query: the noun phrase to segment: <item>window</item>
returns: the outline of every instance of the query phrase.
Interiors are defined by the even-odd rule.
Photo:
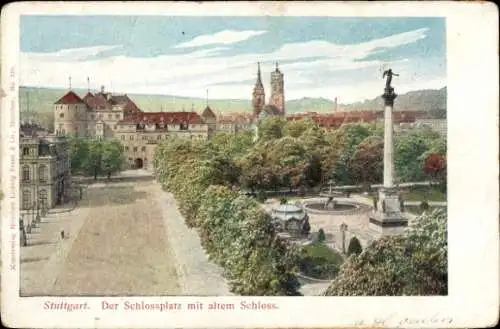
[[[133,140],[134,138],[133,134],[132,136],[131,134],[129,137],[130,140]]]
[[[117,125],[114,125],[113,128],[115,131],[117,129]]]
[[[31,174],[29,166],[25,165],[24,167],[23,165],[22,174],[22,180],[25,181],[30,181],[30,178]]]
[[[40,190],[39,192],[39,196],[40,204],[42,208],[47,208],[48,204],[47,203],[47,191],[45,190]]]
[[[116,114],[115,117],[118,121],[120,118],[120,114]]]
[[[48,170],[46,165],[40,165],[39,168],[39,181],[42,182],[46,182],[48,178]]]
[[[145,152],[146,151],[146,147],[144,145],[141,149],[142,152]]]
[[[161,140],[161,137],[163,136],[159,135],[157,136],[157,140]]]
[[[137,152],[137,147],[133,147],[133,152]]]
[[[64,118],[64,113],[60,113],[59,116],[60,118]]]
[[[125,136],[123,135],[121,135],[121,140],[125,140]]]
[[[23,191],[22,200],[22,205],[23,209],[30,209],[31,207],[31,191],[27,190],[25,190]]]
[[[142,140],[147,140],[147,136],[142,136]]]
[[[23,147],[23,156],[29,156],[29,148],[27,147]]]
[[[102,119],[103,118],[103,114],[99,114],[99,119]]]
[[[129,147],[127,146],[125,146],[125,151],[129,151]]]
[[[94,120],[96,119],[96,115],[94,114],[93,113],[91,117],[93,121]]]

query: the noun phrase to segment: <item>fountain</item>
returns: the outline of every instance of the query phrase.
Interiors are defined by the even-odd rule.
[[[362,211],[369,211],[370,207],[361,203],[355,202],[354,201],[340,200],[337,198],[342,197],[348,198],[349,193],[344,193],[340,191],[334,189],[335,181],[332,180],[328,181],[329,187],[327,192],[322,192],[318,195],[324,199],[316,199],[312,201],[304,201],[305,208],[312,212],[320,213],[337,214],[349,214],[353,212]]]

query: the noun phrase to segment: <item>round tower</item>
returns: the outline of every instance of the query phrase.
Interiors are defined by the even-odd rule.
[[[87,105],[77,94],[70,90],[62,97],[54,103],[54,127],[56,134],[65,135],[84,136],[86,133],[86,119]]]

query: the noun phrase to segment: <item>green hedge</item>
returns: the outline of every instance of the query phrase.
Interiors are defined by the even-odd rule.
[[[287,242],[278,237],[268,217],[256,200],[250,197],[240,195],[239,191],[228,188],[226,177],[230,177],[225,170],[215,159],[219,159],[220,155],[210,148],[209,144],[204,145],[188,140],[174,140],[159,145],[156,151],[154,164],[158,179],[166,190],[172,193],[178,202],[180,210],[188,226],[197,228],[203,245],[210,259],[221,266],[228,281],[232,292],[241,295],[266,296],[290,296],[299,295],[298,290],[300,285],[295,275],[299,259],[299,251]]]

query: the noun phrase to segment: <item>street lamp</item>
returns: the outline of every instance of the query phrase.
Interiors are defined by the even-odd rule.
[[[36,219],[37,223],[40,223],[41,221],[40,210],[40,206],[39,202],[36,202],[36,211],[37,209]]]
[[[346,252],[345,243],[345,239],[346,237],[345,232],[347,231],[348,227],[348,225],[344,223],[343,222],[340,226],[340,230],[342,234],[342,251],[344,255]]]
[[[33,203],[30,210],[31,210],[31,226],[32,228],[36,228],[36,219],[35,214],[36,202],[33,202]]]
[[[20,234],[20,242],[21,246],[27,246],[27,237],[24,225],[24,220],[22,216],[21,216],[19,220]]]

